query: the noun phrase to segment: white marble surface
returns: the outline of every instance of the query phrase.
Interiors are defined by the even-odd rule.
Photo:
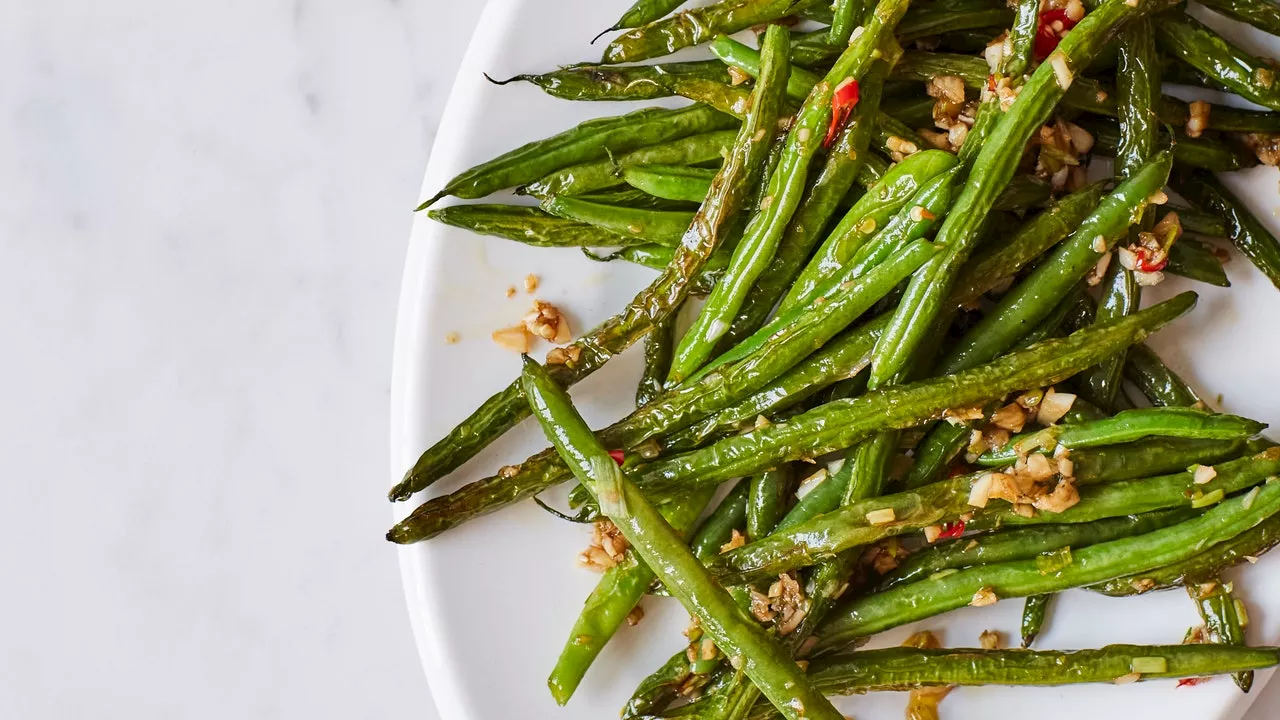
[[[0,323],[6,342],[0,357],[0,533],[0,644],[0,718],[436,718],[408,629],[394,552],[380,539],[391,513],[380,493],[387,474],[387,397],[394,310],[412,203],[447,93],[482,3],[427,0],[230,0],[216,4],[150,0],[0,0]],[[1249,717],[1262,720],[1280,709],[1280,686],[1273,686]]]

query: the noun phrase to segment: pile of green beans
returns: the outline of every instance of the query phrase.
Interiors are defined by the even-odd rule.
[[[546,679],[555,702],[568,703],[601,653],[648,595],[674,598],[696,619],[687,644],[645,678],[623,709],[623,718],[840,720],[827,696],[966,685],[1049,685],[1228,675],[1247,693],[1255,671],[1280,664],[1280,649],[1248,645],[1246,606],[1222,573],[1280,543],[1280,448],[1261,436],[1267,424],[1213,409],[1143,341],[1196,306],[1192,291],[1143,299],[1143,287],[1163,281],[1231,287],[1222,248],[1230,246],[1280,289],[1280,241],[1218,175],[1276,162],[1280,145],[1280,90],[1273,67],[1186,13],[1177,0],[1086,0],[1082,18],[1027,0],[718,0],[685,8],[682,0],[637,0],[616,14],[601,59],[523,72],[494,84],[526,83],[558,101],[684,103],[598,118],[465,169],[418,207],[453,232],[651,267],[656,276],[618,314],[535,362],[423,454],[388,495],[402,502],[456,471],[527,416],[535,416],[550,445],[524,460],[423,502],[387,533],[392,543],[417,543],[567,482],[577,522],[595,521],[607,562]],[[1063,591],[1074,587],[1118,598],[1183,587],[1203,619],[1209,644],[1060,651],[895,648],[834,654],[877,633],[966,606],[1022,597],[1021,646],[1033,645]],[[565,391],[637,342],[644,346],[633,412],[593,431]],[[1202,0],[1207,8],[1280,36],[1280,13],[1270,1]],[[1233,94],[1266,110],[1187,100],[1164,89],[1166,80]],[[482,203],[436,205],[449,197]]]

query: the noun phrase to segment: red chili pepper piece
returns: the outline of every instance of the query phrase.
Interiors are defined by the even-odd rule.
[[[943,530],[938,537],[939,540],[944,539],[953,539],[961,537],[965,531],[966,524],[962,519],[944,526]]]
[[[1064,9],[1053,9],[1041,13],[1033,49],[1036,59],[1043,60],[1049,56],[1059,45],[1061,38],[1054,26],[1055,23],[1061,23],[1063,33],[1072,29],[1079,22],[1070,18]]]
[[[1151,262],[1151,253],[1145,248],[1138,248],[1135,253],[1136,257],[1135,265],[1138,270],[1142,272],[1157,272],[1163,270],[1167,265],[1169,260],[1167,255],[1158,262]]]
[[[622,466],[624,463],[624,451],[620,449],[614,450],[609,450],[608,453],[618,466]]]
[[[838,85],[833,93],[831,121],[824,142],[824,147],[829,147],[834,140],[840,129],[847,121],[849,116],[859,100],[859,86],[857,81],[851,78],[847,78]]]
[[[1194,686],[1200,684],[1209,680],[1211,678],[1205,677],[1194,677],[1192,678],[1185,678],[1178,681],[1176,687],[1180,688],[1186,686]]]

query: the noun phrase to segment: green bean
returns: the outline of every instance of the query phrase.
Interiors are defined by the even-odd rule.
[[[830,44],[836,47],[847,45],[855,28],[860,25],[866,11],[866,0],[837,0],[833,4],[832,20],[828,29]]]
[[[1085,187],[1060,199],[1047,209],[1024,223],[1004,244],[977,255],[969,261],[958,280],[950,298],[958,305],[969,305],[1066,238],[1092,213],[1105,194],[1105,183],[1099,182]]]
[[[595,371],[616,353],[623,351],[682,305],[708,262],[728,234],[752,187],[770,145],[767,134],[775,127],[782,100],[781,85],[767,80],[756,83],[752,113],[742,122],[738,136],[679,248],[657,278],[636,296],[624,310],[562,350],[565,361],[550,370],[567,387]],[[391,500],[404,500],[454,470],[528,415],[518,380],[491,397],[444,438],[426,450],[390,493]],[[419,508],[390,532],[389,537],[405,541],[419,536],[413,527],[434,516],[436,503],[457,514],[453,522],[462,522],[504,504],[531,496],[521,488],[513,489],[502,475],[478,481],[455,493],[437,498]]]
[[[638,384],[636,394],[636,407],[645,405],[663,392],[663,384],[670,361],[672,348],[675,340],[675,322],[672,316],[655,325],[652,331],[644,339],[644,356],[645,360],[641,378]]]
[[[1039,264],[1033,273],[1002,297],[996,309],[989,313],[954,346],[941,365],[940,372],[945,374],[989,360],[1010,347],[1029,329],[1051,312],[1057,301],[1087,273],[1141,214],[1141,210],[1164,185],[1172,163],[1171,155],[1166,152],[1159,154],[1130,178],[1121,183],[1049,258]],[[879,342],[886,344],[893,335],[887,332]]]
[[[607,157],[610,152],[621,153],[702,133],[733,127],[737,121],[713,109],[696,105],[676,110],[650,108],[620,116],[589,120],[571,129],[549,138],[532,142],[467,170],[451,179],[442,190],[418,207],[421,211],[446,195],[470,199],[486,196],[496,191],[530,182],[566,167]]]
[[[1136,515],[1122,516],[1075,524],[1052,524],[1003,530],[988,534],[963,537],[935,544],[910,555],[895,569],[881,579],[876,587],[876,592],[926,579],[942,571],[1017,560],[1034,559],[1037,555],[1066,547],[1077,548],[1146,533],[1184,520],[1197,513],[1189,509],[1182,508]]]
[[[673,95],[665,81],[672,76],[689,76],[729,83],[730,78],[722,64],[714,61],[687,62],[620,67],[587,64],[570,66],[542,74],[521,74],[502,81],[490,81],[498,85],[521,81],[536,85],[548,94],[561,99],[584,101],[623,101],[656,99]]]
[[[596,587],[588,597],[546,682],[553,697],[560,706],[567,703],[594,660],[643,597],[655,578],[653,571],[632,550],[627,550],[623,560],[605,571]],[[686,500],[662,506],[663,516],[682,538],[706,506],[714,489],[691,493]]]
[[[956,180],[963,168],[956,167],[926,183],[900,211],[867,243],[849,260],[849,274],[861,274],[880,264],[891,254],[909,242],[920,239],[929,233],[941,217],[945,215],[951,204]]]
[[[1187,206],[1168,203],[1162,209],[1166,211],[1161,215],[1161,219],[1170,214],[1176,214],[1185,233],[1190,233],[1218,238],[1226,238],[1228,232],[1226,223],[1222,217],[1210,212],[1203,212]]]
[[[633,4],[608,31],[639,27],[658,20],[669,14],[683,4],[684,0],[637,0]]]
[[[726,35],[719,35],[709,45],[711,52],[727,66],[736,68],[754,78],[759,77],[760,67],[760,52]],[[822,76],[797,67],[790,67],[787,83],[787,96],[794,100],[803,101],[807,98],[811,90],[822,80]]]
[[[616,38],[606,47],[602,62],[609,64],[635,62],[672,53],[682,48],[703,43],[718,34],[729,34],[790,15],[805,8],[819,4],[820,0],[728,0],[707,6],[692,9],[629,31]]]
[[[881,315],[828,341],[822,348],[773,381],[758,389],[749,397],[706,417],[663,441],[663,447],[670,451],[691,450],[704,444],[709,439],[733,433],[760,416],[769,416],[791,407],[836,383],[856,376],[869,365],[871,352],[879,334],[888,319],[888,315]]]
[[[947,249],[912,277],[893,320],[880,341],[885,353],[873,363],[869,377],[872,387],[887,381],[902,368],[932,330],[957,275],[978,240],[988,213],[1015,173],[1027,141],[1049,115],[1071,82],[1071,68],[1085,68],[1125,20],[1165,6],[1163,0],[1148,0],[1135,9],[1123,0],[1108,0],[1088,14],[1064,39],[1048,60],[1031,75],[1014,102],[995,127],[977,155],[970,178],[938,232],[937,243]],[[1064,68],[1066,77],[1059,79],[1054,68]]]
[[[1235,597],[1230,584],[1224,584],[1218,576],[1203,582],[1189,583],[1186,587],[1188,594],[1195,603],[1210,638],[1217,643],[1230,646],[1245,646],[1246,642],[1242,622],[1248,622],[1240,616],[1241,601]],[[1242,671],[1234,674],[1233,679],[1241,690],[1246,693],[1250,691],[1253,681],[1253,671]]]
[[[1213,413],[1205,410],[1177,407],[1126,410],[1106,419],[1076,424],[1062,424],[1015,436],[1004,447],[986,452],[977,459],[979,466],[992,467],[1010,464],[1030,452],[1051,452],[1059,445],[1074,449],[1124,443],[1151,437],[1173,437],[1228,440],[1249,438],[1264,430],[1267,424],[1232,415]]]
[[[1210,645],[1131,646],[1113,645],[1099,649],[1067,651],[893,648],[866,650],[814,660],[809,677],[817,689],[834,696],[879,691],[900,691],[919,687],[965,685],[1058,686],[1085,683],[1112,683],[1131,674],[1135,660],[1158,657],[1165,661],[1165,671],[1140,673],[1139,681],[1207,676],[1270,667],[1280,663],[1280,648],[1262,647],[1239,648]],[[750,716],[751,720],[767,720],[776,716],[769,707],[758,706]]]
[[[1152,23],[1149,18],[1142,18],[1128,25],[1120,36],[1117,73],[1118,108],[1120,135],[1115,151],[1117,179],[1126,179],[1138,173],[1156,154],[1160,134],[1156,114],[1160,96],[1160,76]],[[1136,311],[1141,301],[1141,291],[1133,272],[1117,261],[1109,265],[1104,276],[1094,322],[1102,322]],[[1085,397],[1101,407],[1113,408],[1120,388],[1124,357],[1122,353],[1103,362],[1077,379]],[[1139,232],[1150,230],[1154,223],[1154,212],[1149,206],[1128,232],[1130,241],[1137,241]]]
[[[960,77],[970,90],[981,90],[986,84],[987,66],[983,60],[972,56],[937,52],[906,51],[894,69],[894,78],[926,81],[935,76],[950,75]],[[1117,118],[1119,111],[1115,91],[1107,85],[1091,78],[1077,76],[1062,99],[1062,105],[1068,109]],[[1211,105],[1208,128],[1228,132],[1274,132],[1280,129],[1280,118],[1273,112],[1245,110],[1222,105]],[[1180,128],[1185,127],[1190,116],[1190,103],[1165,94],[1159,98],[1157,113],[1161,123]],[[1170,68],[1162,65],[1162,69],[1167,75]]]
[[[607,255],[598,255],[584,249],[584,253],[588,258],[601,262],[608,262],[619,259],[660,271],[665,270],[675,255],[677,249],[655,244],[644,244],[620,249]],[[690,294],[696,296],[706,295],[723,274],[729,256],[724,252],[713,254],[701,271],[692,280]]]
[[[711,513],[694,534],[690,542],[690,546],[696,557],[705,562],[715,557],[723,545],[730,541],[733,531],[745,528],[746,518],[750,492],[750,484],[746,482],[738,482],[728,493],[717,508]]]
[[[771,177],[761,209],[752,219],[736,249],[725,277],[715,288],[690,329],[686,333],[676,351],[670,379],[678,382],[690,376],[712,356],[717,342],[727,331],[755,281],[767,267],[804,193],[808,167],[819,146],[832,114],[831,105],[835,89],[843,83],[859,81],[871,67],[873,51],[877,51],[886,34],[890,35],[908,6],[907,0],[880,0],[863,33],[853,40],[822,81],[815,86],[796,115],[787,136],[787,145],[780,164]],[[775,40],[765,37],[764,66],[768,66],[771,51],[779,58],[784,74],[790,69],[786,57],[786,31],[771,25]]]
[[[1153,405],[1160,406],[1189,407],[1201,404],[1200,398],[1184,381],[1164,364],[1158,356],[1145,345],[1136,345],[1129,351],[1125,368],[1125,377],[1137,386]]]
[[[876,61],[860,82],[860,99],[846,125],[839,133],[822,167],[779,242],[777,250],[750,293],[746,296],[739,312],[716,350],[723,352],[757,330],[763,324],[795,279],[835,213],[842,198],[847,198],[857,176],[866,166],[870,155],[868,148],[877,118],[883,80],[889,69],[888,62]]]
[[[1016,79],[1021,79],[1032,65],[1035,37],[1039,29],[1040,17],[1040,5],[1034,0],[1017,0],[1014,6],[1015,14],[1009,30],[1009,44],[1001,58],[1001,63],[998,69],[1003,75]]]
[[[700,622],[702,629],[713,639],[720,650],[733,659],[779,710],[791,720],[812,717],[821,720],[841,720],[843,716],[834,710],[824,696],[813,690],[802,671],[735,600],[709,576],[699,560],[616,464],[574,408],[565,391],[535,362],[526,357],[522,384],[533,412],[546,434],[580,482],[593,489],[603,512],[617,525],[639,556],[647,562],[662,582]]]
[[[1029,595],[1025,600],[1020,625],[1021,648],[1028,648],[1033,644],[1043,628],[1049,608],[1056,594]]]
[[[788,324],[776,338],[772,327],[764,329],[771,342],[755,352],[696,383],[675,389],[602,432],[602,439],[611,445],[629,447],[663,431],[678,428],[747,395],[786,370],[842,329],[919,265],[933,249],[920,240],[893,259],[837,293],[817,312],[785,318]],[[564,469],[547,450],[532,456],[519,466],[445,496],[430,500],[394,528],[388,536],[396,542],[413,542],[537,492],[566,479]]]
[[[707,484],[745,475],[781,462],[843,449],[879,431],[906,428],[940,417],[947,408],[988,402],[1015,390],[1051,384],[1071,375],[1120,349],[1140,340],[1154,330],[1189,310],[1195,303],[1194,293],[1186,293],[1110,325],[1074,334],[1067,339],[1047,341],[1027,350],[1015,352],[987,365],[958,374],[875,391],[857,399],[831,401],[783,423],[776,423],[679,456],[659,459],[638,472],[642,483],[656,491],[671,487]]]
[[[933,111],[937,100],[927,96],[907,95],[909,96],[897,96],[885,99],[882,104],[884,112],[889,116],[911,127],[930,127],[934,124]]]
[[[1275,35],[1280,35],[1280,8],[1275,3],[1268,0],[1203,0],[1200,4],[1235,20],[1252,25],[1268,33]]]
[[[985,476],[985,470],[831,511],[715,558],[711,567],[726,583],[735,584],[810,565],[845,550],[913,530],[958,519],[962,514],[974,512],[968,501],[974,483]],[[1138,480],[1116,480],[1077,464],[1075,479],[1078,485],[1089,485],[1080,490],[1080,502],[1062,513],[1041,513],[1028,519],[1006,509],[992,509],[973,516],[966,525],[977,530],[994,526],[1054,523],[1078,523],[1187,506],[1187,494],[1195,486],[1192,472]],[[1259,483],[1280,466],[1276,459],[1264,454],[1218,465],[1219,477],[1208,489],[1239,490]],[[894,521],[886,525],[871,525],[866,514],[894,510]],[[1082,459],[1096,454],[1098,466],[1107,466],[1113,450],[1078,453]],[[1121,476],[1126,468],[1122,464],[1114,471]],[[1090,485],[1105,480],[1106,484]]]
[[[1231,287],[1221,261],[1205,243],[1184,235],[1170,248],[1166,270],[1173,274],[1220,287]]]
[[[781,312],[769,323],[727,352],[718,357],[691,378],[690,382],[698,381],[716,368],[770,352],[769,365],[785,371],[817,347],[852,323],[937,252],[937,247],[921,239],[899,249],[891,259],[867,272],[865,268],[850,268],[821,284],[812,301]]]
[[[627,237],[588,224],[554,216],[536,207],[495,204],[472,204],[433,209],[427,214],[432,219],[451,226],[467,229],[479,234],[504,238],[525,244],[542,247],[612,247],[634,245],[646,242],[643,238]]]
[[[1223,494],[1239,492],[1265,481],[1280,469],[1280,452],[1273,449],[1229,461],[1213,466],[1219,475],[1207,483],[1195,483],[1194,468],[1181,473],[1144,479],[1116,481],[1104,485],[1082,488],[1079,502],[1061,513],[1042,513],[1029,518],[1002,509],[975,519],[974,526],[979,528],[993,524],[1016,526],[1053,522],[1086,522],[1108,517],[1186,506],[1190,498],[1192,508],[1197,507],[1196,500],[1207,495],[1211,498],[1219,492]]]
[[[1257,164],[1257,160],[1241,150],[1213,137],[1192,138],[1180,132],[1175,133],[1171,141],[1167,133],[1161,132],[1160,147],[1171,148],[1176,162],[1181,166],[1220,172],[1227,172],[1251,167]],[[1118,126],[1112,121],[1101,119],[1081,119],[1078,124],[1095,137],[1094,152],[1105,155],[1114,154],[1119,140]]]
[[[1227,236],[1239,251],[1280,289],[1280,243],[1245,206],[1237,197],[1209,173],[1196,172],[1179,174],[1175,189],[1195,205],[1220,215],[1226,222]]]
[[[1147,440],[1074,453],[1072,460],[1075,465],[1075,474],[1078,484],[1082,484],[1081,478],[1105,478],[1109,481],[1132,480],[1175,471],[1195,463],[1211,464],[1237,458],[1245,449],[1245,443],[1236,441],[1166,438],[1154,438]]]
[[[1259,525],[1227,541],[1213,546],[1188,559],[1148,571],[1127,575],[1092,586],[1088,589],[1111,596],[1131,596],[1155,590],[1162,590],[1184,585],[1208,577],[1212,577],[1239,564],[1246,562],[1252,563],[1280,542],[1280,517],[1274,516]]]
[[[800,274],[779,307],[783,312],[801,305],[808,299],[816,297],[818,289],[846,264],[861,247],[873,236],[876,230],[885,226],[928,181],[954,167],[957,161],[953,155],[939,150],[929,150],[914,154],[893,166],[845,215],[820,246],[809,263]]]
[[[736,131],[718,130],[718,131],[683,137],[664,143],[652,144],[617,157],[605,157],[580,164],[563,167],[519,189],[518,192],[544,198],[556,195],[579,195],[622,184],[619,170],[632,165],[665,164],[692,164],[718,159],[725,155],[738,135]]]
[[[696,210],[702,199],[687,201],[673,200],[656,197],[633,187],[625,186],[618,186],[613,188],[606,189],[574,197],[579,200],[639,209],[662,210]],[[716,169],[709,169],[713,177]]]
[[[979,595],[990,599],[1020,597],[1081,587],[1108,580],[1127,572],[1156,568],[1194,555],[1197,548],[1224,541],[1259,524],[1280,510],[1280,484],[1264,484],[1254,493],[1226,500],[1198,517],[1142,535],[1110,541],[1072,551],[1070,565],[1045,574],[1034,560],[1025,560],[971,568],[925,582],[901,586],[885,592],[851,601],[825,624],[818,649],[843,647],[853,640],[980,601]]]
[[[704,198],[716,171],[711,169],[672,165],[654,165],[627,166],[623,171],[623,178],[627,184],[660,198],[700,202]]]
[[[836,293],[816,312],[783,318],[776,337],[772,326],[761,331],[770,342],[755,352],[698,380],[674,389],[602,432],[602,440],[614,447],[632,447],[661,432],[677,429],[743,398],[782,373],[831,338],[922,263],[932,249],[923,241],[904,250],[894,259]],[[436,511],[435,507],[444,507],[465,520],[566,479],[553,454],[544,450],[503,475],[482,481],[480,486],[428,501],[424,508],[396,527],[395,537],[417,538],[419,532],[434,534],[453,522]],[[519,491],[502,489],[515,486]]]
[[[787,498],[790,494],[794,473],[791,464],[786,464],[767,470],[751,477],[749,483],[750,490],[747,517],[747,540],[763,537],[770,533],[785,513]]]
[[[577,198],[555,195],[544,200],[540,206],[548,212],[559,217],[588,224],[629,239],[631,244],[641,241],[674,247],[679,244],[695,213],[690,211],[637,209],[608,205],[581,200]]]
[[[1263,60],[1240,49],[1194,18],[1183,13],[1173,13],[1162,17],[1156,28],[1160,36],[1162,50],[1226,86],[1246,99],[1274,110],[1280,110],[1280,86],[1276,85],[1275,70]]]
[[[687,655],[687,648],[682,648],[657,670],[642,681],[625,705],[620,714],[624,720],[637,720],[654,716],[661,711],[676,698],[681,687],[693,674]]]
[[[940,7],[934,4],[915,7],[903,20],[896,34],[898,41],[904,44],[917,39],[938,35],[951,31],[993,27],[1009,27],[1015,16],[1004,3],[971,3],[957,8]]]

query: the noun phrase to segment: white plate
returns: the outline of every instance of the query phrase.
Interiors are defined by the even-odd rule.
[[[637,630],[624,628],[604,652],[566,708],[556,708],[544,684],[580,606],[599,576],[575,567],[575,556],[587,543],[586,529],[554,519],[528,502],[399,551],[413,627],[435,700],[447,720],[493,720],[530,717],[581,720],[614,717],[639,680],[680,647],[687,618],[674,601],[645,600],[646,618]],[[413,229],[400,302],[392,393],[392,481],[430,444],[519,373],[519,357],[492,344],[489,332],[514,323],[531,304],[522,282],[529,272],[541,276],[537,295],[569,312],[575,332],[592,326],[614,312],[651,278],[653,272],[621,263],[598,265],[573,250],[536,249],[443,226],[420,215]],[[597,57],[601,47],[587,41],[616,18],[627,2],[490,0],[465,57],[426,172],[424,197],[433,193],[458,171],[528,141],[552,134],[589,117],[627,112],[640,105],[576,103],[550,98],[531,85],[490,86],[481,74],[503,77]],[[1279,424],[1276,322],[1280,295],[1240,257],[1227,265],[1234,287],[1226,291],[1175,279],[1148,296],[1164,296],[1193,285],[1202,295],[1200,307],[1152,342],[1196,387],[1224,394],[1223,409]],[[1125,687],[1083,686],[1055,689],[961,689],[943,705],[947,719],[1019,716],[1034,702],[1037,718],[1130,717],[1205,719],[1238,717],[1258,691],[1243,697],[1227,679],[1179,690],[1166,681]],[[1057,603],[1040,648],[1081,648],[1120,642],[1176,644],[1198,619],[1192,605],[1180,591],[1132,599],[1109,599],[1077,591]],[[637,352],[628,352],[572,390],[589,421],[604,424],[630,411],[640,364]],[[1280,640],[1280,556],[1270,556],[1246,572],[1239,586],[1250,606],[1252,642]],[[959,611],[923,624],[939,631],[948,646],[975,646],[980,631],[993,627],[1015,638],[1022,601],[1004,601],[992,607]],[[430,492],[448,491],[546,445],[532,423],[524,423]],[[1259,169],[1228,178],[1273,227],[1278,176],[1272,169]],[[889,693],[839,700],[841,708],[862,718],[901,718],[905,695]],[[900,641],[912,628],[885,634],[888,643]],[[445,342],[451,331],[462,338],[454,345]],[[396,507],[402,516],[413,504]]]

